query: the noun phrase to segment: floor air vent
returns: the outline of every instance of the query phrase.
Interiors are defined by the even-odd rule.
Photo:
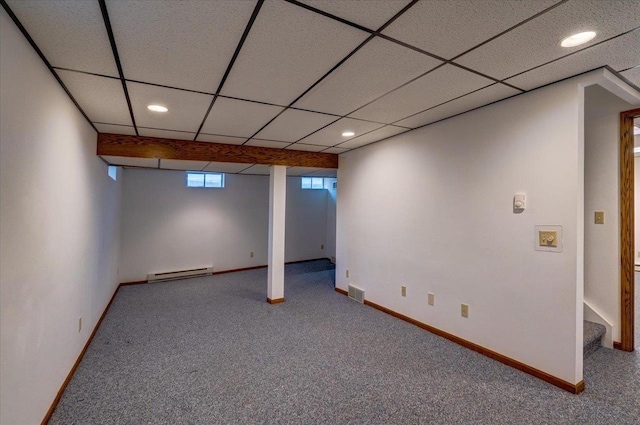
[[[348,294],[349,298],[361,303],[364,303],[364,290],[355,286],[349,284],[348,289]]]
[[[148,282],[156,282],[193,277],[211,275],[213,274],[213,267],[206,267],[203,268],[175,271],[162,273],[148,274],[147,279]]]

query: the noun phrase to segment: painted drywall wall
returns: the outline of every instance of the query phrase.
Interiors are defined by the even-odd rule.
[[[640,193],[640,154],[636,154],[634,158],[634,202],[635,206],[634,210],[635,216],[635,224],[634,228],[635,232],[634,240],[635,244],[635,265],[640,264]],[[640,147],[640,135],[634,136],[634,147]]]
[[[619,129],[620,123],[619,112],[634,108],[630,104],[616,96],[601,86],[596,85],[585,88],[585,218],[584,243],[585,249],[584,294],[585,301],[598,315],[612,326],[612,333],[605,336],[605,346],[612,348],[614,340],[620,341],[620,263],[619,154]],[[595,224],[594,218],[595,211],[605,211],[605,224]]]
[[[0,323],[1,335],[0,424],[39,424],[42,420],[117,287],[117,270],[121,182],[108,178],[107,167],[96,155],[96,133],[79,112],[5,12],[0,10],[0,196]],[[78,322],[81,316],[83,325],[80,331]]]
[[[324,186],[327,191],[327,218],[326,251],[326,257],[335,260],[336,254],[336,214],[337,192],[337,179],[333,178],[325,178]]]
[[[185,172],[180,171],[124,169],[120,276],[122,281],[144,281],[149,273],[161,272],[211,266],[218,271],[263,265],[267,264],[269,176],[261,176],[226,174],[224,189],[185,188]],[[326,257],[325,252],[320,246],[326,244],[326,190],[302,190],[300,178],[288,176],[286,198],[285,261],[296,261]]]
[[[337,286],[345,290],[350,282],[365,289],[367,299],[517,360],[572,383],[582,380],[582,320],[583,148],[583,102],[581,88],[594,78],[593,73],[538,90],[340,155],[337,225]],[[543,252],[534,249],[536,225],[562,225],[563,253]],[[515,193],[526,193],[527,207],[520,215],[511,208]],[[461,303],[468,303],[470,309],[469,318],[460,317]],[[435,306],[427,306],[427,292],[435,293]],[[401,285],[407,285],[407,297],[401,297]]]

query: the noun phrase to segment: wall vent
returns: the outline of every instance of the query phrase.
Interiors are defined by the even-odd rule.
[[[169,272],[150,274],[147,275],[147,282],[155,282],[194,277],[212,275],[213,273],[213,267],[208,267],[195,269],[175,271]]]
[[[349,298],[361,303],[364,303],[364,294],[365,296],[364,290],[355,286],[349,284],[348,289],[348,294]]]

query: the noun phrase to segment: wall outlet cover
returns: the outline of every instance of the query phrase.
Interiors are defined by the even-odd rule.
[[[563,250],[563,245],[562,226],[558,225],[536,225],[534,228],[534,249],[538,251],[552,252],[561,253]],[[550,236],[554,236],[551,239]]]

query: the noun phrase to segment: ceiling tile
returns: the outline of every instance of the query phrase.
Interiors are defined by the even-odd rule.
[[[297,107],[336,114],[345,115],[422,74],[442,63],[430,57],[395,43],[376,37],[357,52],[335,71],[314,88],[294,105]]]
[[[245,139],[251,136],[280,112],[284,107],[268,105],[252,102],[218,97],[202,129],[205,133],[245,137]]]
[[[233,137],[200,133],[196,140],[202,142],[207,142],[227,144],[240,145],[246,141],[246,137]]]
[[[338,147],[333,147],[323,151],[323,153],[340,154],[348,151],[351,149]]]
[[[388,126],[364,135],[360,137],[352,139],[340,145],[339,147],[353,149],[359,147],[384,139],[403,132],[408,131],[408,130],[404,128],[391,126]]]
[[[413,6],[390,25],[382,33],[447,59],[450,59],[477,45],[554,4],[558,0],[541,0],[531,1],[511,0],[459,1],[423,0]]]
[[[520,93],[521,92],[501,84],[497,83],[490,86],[434,108],[398,122],[397,124],[415,128],[424,125],[491,103]]]
[[[337,0],[301,0],[301,2],[313,7],[324,11],[333,15],[373,30],[377,30],[409,3],[409,0],[398,0],[394,1],[384,0],[351,1]]]
[[[113,124],[132,125],[130,113],[126,101],[121,81],[117,79],[102,77],[82,73],[60,70],[56,71],[64,83],[91,121]]]
[[[316,145],[331,146],[335,145],[367,132],[371,131],[384,126],[383,124],[372,123],[368,121],[356,120],[348,118],[343,118],[332,124],[301,140],[302,143],[314,144]],[[349,137],[343,137],[341,134],[346,131],[353,131],[356,135]]]
[[[312,167],[289,167],[287,170],[287,176],[299,176],[317,171],[322,170],[322,168]]]
[[[243,170],[251,166],[251,164],[241,163],[214,162],[210,162],[204,169],[203,171],[217,172],[226,173],[238,173]]]
[[[179,1],[110,0],[107,4],[125,78],[183,88],[211,92],[216,90],[254,9],[256,1]]]
[[[153,129],[138,127],[138,131],[140,136],[151,137],[163,138],[181,140],[191,141],[195,138],[195,133],[176,131],[157,129]]]
[[[222,90],[222,94],[276,104],[287,105],[328,71],[366,38],[368,34],[293,4],[283,2],[269,1],[264,3]]]
[[[456,60],[456,62],[496,78],[504,79],[585,47],[602,41],[638,26],[640,13],[640,2],[636,0],[582,0],[578,1],[570,1],[558,7],[490,42]],[[596,31],[598,35],[587,44],[571,48],[560,47],[560,41],[566,37],[587,30]]]
[[[267,140],[255,139],[251,139],[245,144],[248,146],[252,146],[272,148],[279,148],[281,149],[286,147],[291,143],[289,142],[283,142]]]
[[[98,1],[61,0],[57,1],[39,1],[7,0],[8,4],[52,66],[61,67],[112,76],[119,76]]]
[[[132,126],[112,125],[110,124],[94,123],[94,125],[100,133],[120,134],[123,135],[136,135],[135,130]]]
[[[572,55],[558,60],[549,64],[524,73],[505,81],[518,87],[528,90],[606,65],[610,65],[614,69],[625,69],[637,65],[640,60],[640,29],[633,32],[596,46],[591,47]]]
[[[402,119],[417,112],[421,111],[493,83],[493,81],[451,65],[445,65],[417,80],[381,98],[350,115],[354,117],[389,123]]]
[[[300,143],[296,143],[291,145],[284,149],[290,150],[303,151],[314,152],[318,152],[323,150],[326,149],[326,146],[310,145]]]
[[[255,136],[262,139],[294,142],[302,138],[337,119],[338,118],[334,116],[292,109],[288,109]]]
[[[200,171],[210,163],[206,161],[193,161],[181,160],[161,159],[159,168],[164,169],[176,170],[195,171]]]
[[[265,175],[269,175],[270,173],[270,165],[256,164],[254,164],[254,165],[247,169],[243,170],[240,174],[250,174]]]
[[[106,156],[101,157],[110,164],[115,165],[137,167],[154,168],[158,168],[158,159],[152,158],[136,158],[128,157]]]
[[[622,75],[634,84],[639,87],[640,87],[640,65],[636,67],[623,72],[620,74]]]
[[[127,82],[128,89],[137,126],[197,132],[197,131],[214,96],[136,83]],[[152,112],[146,108],[151,104],[159,104],[167,107],[169,111],[165,113]]]

